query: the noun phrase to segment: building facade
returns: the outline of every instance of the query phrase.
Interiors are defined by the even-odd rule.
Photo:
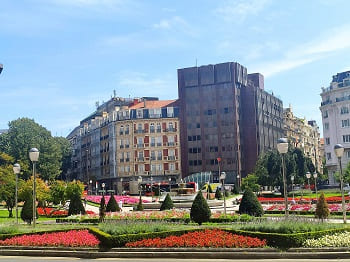
[[[180,158],[179,123],[178,119],[179,111],[176,100],[160,101],[156,98],[127,99],[115,97],[97,108],[93,114],[81,121],[80,126],[74,129],[67,137],[71,143],[73,149],[72,162],[72,167],[68,175],[69,179],[78,179],[87,183],[89,192],[98,193],[102,190],[102,183],[104,183],[106,191],[113,190],[119,192],[127,190],[134,194],[138,192],[137,179],[141,176],[144,182],[149,180],[155,183],[172,180],[176,181],[180,175]]]
[[[289,107],[284,109],[283,115],[284,121],[284,135],[294,147],[299,148],[303,151],[304,155],[310,158],[316,169],[320,172],[322,171],[322,164],[323,156],[321,148],[320,132],[316,121],[312,120],[308,121],[304,118],[299,118],[294,115],[290,104]]]
[[[268,149],[275,148],[278,138],[282,136],[282,101],[264,91],[264,80],[261,74],[247,74],[247,69],[238,63],[230,62],[227,63],[188,68],[178,69],[178,88],[181,114],[180,112],[182,171],[183,177],[198,173],[211,172],[214,181],[218,181],[219,172],[225,172],[227,183],[235,183],[248,174],[253,171],[258,155]]]
[[[349,112],[350,102],[350,71],[346,71],[337,74],[333,76],[330,86],[326,88],[322,87],[321,96],[322,100],[320,108],[322,115],[324,142],[324,148],[326,160],[326,166],[328,170],[329,184],[333,185],[337,184],[334,178],[334,174],[339,171],[339,167],[338,160],[334,152],[334,146],[337,144],[342,144],[345,148],[343,157],[342,158],[342,168],[345,168],[350,159],[350,116]]]

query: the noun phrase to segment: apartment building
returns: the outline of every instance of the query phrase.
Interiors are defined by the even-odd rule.
[[[350,104],[350,71],[346,71],[334,75],[330,84],[327,88],[322,87],[321,97],[322,99],[320,110],[322,114],[323,131],[324,141],[324,148],[326,160],[326,166],[328,170],[329,184],[336,185],[337,183],[334,178],[334,174],[339,171],[339,167],[338,160],[334,152],[334,146],[337,144],[342,144],[345,148],[343,157],[341,158],[342,168],[345,168],[350,160],[350,116],[349,112]]]
[[[310,157],[316,169],[317,169],[319,173],[322,169],[322,161],[323,157],[321,149],[320,131],[315,120],[308,121],[304,118],[299,118],[294,115],[291,104],[289,107],[284,109],[283,115],[284,123],[284,135],[294,147],[299,148],[304,152],[305,156]]]

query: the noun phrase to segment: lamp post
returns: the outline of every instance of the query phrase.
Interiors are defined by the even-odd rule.
[[[13,170],[15,175],[16,182],[15,187],[15,202],[16,218],[16,224],[18,224],[18,174],[19,174],[21,169],[19,164],[17,163],[16,162],[13,166]]]
[[[137,182],[138,182],[139,196],[141,200],[141,188],[142,178],[143,177],[139,176]]]
[[[88,193],[89,195],[89,190],[90,188],[90,193],[92,196],[93,192],[92,187],[92,182],[94,181],[90,180],[89,183]]]
[[[224,172],[221,173],[219,178],[222,184],[222,188],[224,199],[224,214],[226,218],[226,197],[224,184],[225,184],[226,173]]]
[[[310,185],[309,180],[311,176],[311,174],[312,173],[308,172],[307,171],[306,176],[308,180],[308,187],[310,191]]]
[[[277,142],[277,148],[282,157],[282,169],[283,181],[284,193],[285,211],[285,218],[289,217],[288,216],[288,205],[287,190],[287,186],[285,170],[285,161],[284,156],[288,151],[288,142],[287,138],[279,138]]]
[[[169,176],[169,193],[171,193],[171,178]]]
[[[151,202],[153,202],[153,177],[150,178],[151,183],[150,187],[151,185]]]
[[[317,186],[317,177],[318,175],[316,171],[313,173],[314,180],[316,181],[314,181],[315,183],[316,199],[316,201],[318,201]]]
[[[3,64],[0,63],[0,75],[3,69]]]
[[[104,197],[105,187],[105,183],[102,183],[102,194]]]
[[[237,183],[239,189],[240,186],[240,177],[238,173],[237,178]]]
[[[291,176],[292,188],[292,194],[293,204],[294,202],[294,175]]]
[[[36,169],[35,171],[36,163],[39,158],[39,150],[36,148],[31,148],[29,151],[29,157],[31,161],[33,164],[33,226],[35,229],[36,219]]]
[[[343,155],[344,151],[344,147],[340,144],[336,144],[334,147],[334,151],[337,157],[338,157],[340,172],[340,182],[341,190],[342,202],[343,220],[344,224],[347,223],[346,218],[345,200],[344,196],[343,185],[343,177],[342,170],[341,159]]]

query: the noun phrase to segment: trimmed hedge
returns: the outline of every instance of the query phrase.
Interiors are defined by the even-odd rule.
[[[303,243],[306,239],[315,238],[321,237],[328,234],[333,234],[339,232],[350,231],[350,228],[339,228],[337,229],[333,229],[320,231],[301,233],[286,234],[276,233],[271,233],[259,232],[247,231],[231,229],[222,229],[228,232],[240,235],[248,236],[252,237],[256,237],[260,239],[266,239],[268,246],[275,247],[282,249],[286,249],[294,247],[302,247]]]

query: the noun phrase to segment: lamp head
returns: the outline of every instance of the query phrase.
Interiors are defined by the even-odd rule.
[[[277,149],[280,154],[284,154],[288,152],[288,142],[287,138],[280,138],[279,140],[278,138],[277,145]]]
[[[313,175],[314,178],[316,179],[318,175],[317,172],[314,172]]]
[[[306,176],[308,179],[311,177],[311,173],[309,172],[308,173],[307,171]]]
[[[336,144],[334,147],[334,151],[337,157],[340,158],[342,157],[344,152],[344,148],[343,145],[339,144]]]
[[[15,174],[19,174],[21,169],[20,166],[20,164],[16,163],[13,165],[13,170]]]
[[[32,163],[33,162],[37,162],[39,158],[39,150],[36,148],[31,148],[29,151],[29,157]]]

